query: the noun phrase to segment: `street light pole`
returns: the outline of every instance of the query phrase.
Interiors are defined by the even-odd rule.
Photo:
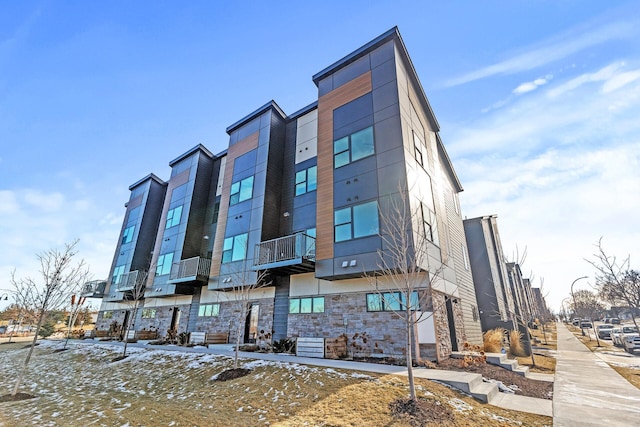
[[[573,289],[574,284],[579,280],[588,278],[588,276],[583,276],[574,280],[571,285],[570,290],[571,294],[574,304],[574,311],[577,311],[577,308],[575,296]],[[585,335],[584,330],[582,327],[582,323],[580,318],[579,320],[580,328],[583,336]]]

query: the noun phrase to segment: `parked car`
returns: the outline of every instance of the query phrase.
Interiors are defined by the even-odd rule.
[[[635,349],[636,350],[640,351],[640,334],[636,333],[627,334],[623,336],[623,348],[629,353],[634,354]]]
[[[572,319],[572,325],[575,326],[579,326],[580,324],[580,320],[581,319],[576,318]]]
[[[612,318],[610,323],[613,324],[620,325],[621,323],[620,319],[618,318]]]
[[[622,328],[620,327],[616,327],[611,330],[610,335],[613,345],[617,346],[621,346],[622,345],[620,339],[622,332]]]
[[[610,334],[611,332],[614,328],[614,326],[610,324],[601,324],[596,326],[596,328],[599,338],[604,339],[609,339],[611,338]]]
[[[584,319],[583,319],[580,324],[580,328],[583,329],[589,329],[593,328],[591,321]]]
[[[638,336],[638,331],[635,326],[625,326],[623,325],[619,334],[612,338],[614,345],[616,345],[624,348],[625,344],[624,345],[624,341],[627,337]]]

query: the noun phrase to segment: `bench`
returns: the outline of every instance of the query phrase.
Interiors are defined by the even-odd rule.
[[[299,337],[296,341],[296,356],[307,357],[324,358],[324,338],[307,338]]]
[[[140,330],[142,331],[137,331],[135,335],[135,338],[139,340],[153,340],[157,339],[158,336],[157,331],[145,330]]]
[[[206,345],[213,344],[228,344],[229,333],[206,333],[204,342]]]

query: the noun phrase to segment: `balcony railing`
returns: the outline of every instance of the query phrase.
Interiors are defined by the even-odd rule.
[[[81,292],[81,296],[87,297],[100,298],[104,295],[104,293],[106,286],[106,280],[94,280],[85,283],[83,287]]]
[[[169,279],[170,282],[191,281],[208,280],[209,274],[210,274],[211,260],[206,258],[198,257],[193,257],[188,259],[182,260],[173,264]]]
[[[125,273],[118,277],[117,281],[115,284],[117,291],[121,292],[126,291],[130,291],[135,289],[136,284],[138,284],[138,277],[142,277],[139,270],[131,271],[132,272]]]
[[[254,257],[254,268],[269,268],[289,266],[300,264],[308,264],[313,265],[315,262],[315,238],[301,232],[295,234],[274,239],[262,242],[256,245]]]

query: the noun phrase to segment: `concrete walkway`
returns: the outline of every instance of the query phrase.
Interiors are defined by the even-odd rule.
[[[615,427],[640,425],[640,390],[633,386],[577,339],[562,323],[557,323],[558,340],[557,361],[554,387],[553,410],[554,426],[608,426]]]

